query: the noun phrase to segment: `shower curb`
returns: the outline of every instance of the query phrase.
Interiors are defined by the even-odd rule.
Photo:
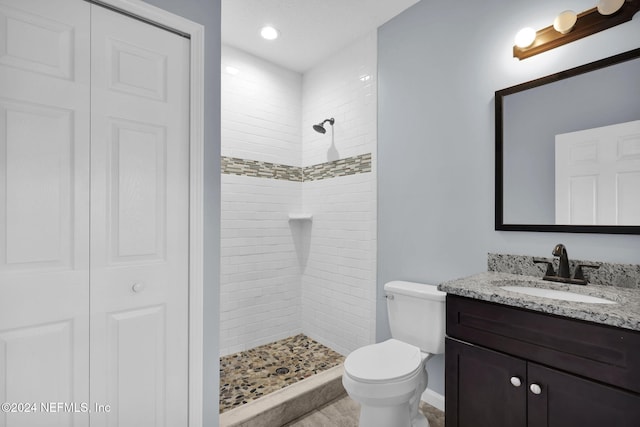
[[[220,414],[220,427],[280,427],[346,394],[341,381],[344,366],[339,365],[296,383],[236,408]]]

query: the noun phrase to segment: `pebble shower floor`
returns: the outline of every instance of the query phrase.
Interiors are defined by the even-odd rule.
[[[237,407],[323,371],[339,365],[343,362],[344,357],[331,349],[301,334],[220,358],[220,413]]]

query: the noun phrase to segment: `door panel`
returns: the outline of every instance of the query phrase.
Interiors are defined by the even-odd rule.
[[[631,225],[635,225],[640,224],[640,193],[638,189],[640,189],[640,170],[633,172],[621,172],[616,175],[616,184],[617,200],[616,212],[618,224]]]
[[[526,427],[526,364],[523,360],[500,353],[447,338],[445,351],[447,384],[445,401],[447,418],[447,426],[460,427],[484,426],[501,427]],[[514,386],[511,381],[512,376],[522,381],[519,387]]]
[[[89,259],[89,71],[89,7],[88,3],[59,0],[0,0],[0,243],[0,382],[0,402],[33,403],[39,407],[36,413],[0,413],[0,426],[80,426],[89,424],[87,412],[41,408],[40,403],[56,402],[80,405],[89,401]]]
[[[166,53],[146,49],[124,41],[111,38],[106,39],[107,60],[111,67],[109,75],[109,89],[138,97],[145,97],[166,102],[167,72],[166,68],[168,59]]]
[[[166,180],[166,140],[164,127],[146,124],[113,120],[111,124],[113,139],[111,146],[111,202],[110,222],[111,226],[110,243],[110,262],[114,264],[143,260],[153,260],[164,261],[165,256]]]
[[[0,391],[0,400],[4,402],[29,403],[31,412],[21,413],[6,413],[6,426],[70,426],[72,414],[64,411],[56,412],[57,408],[51,412],[41,405],[51,402],[74,402],[73,383],[68,380],[74,376],[73,367],[74,354],[73,335],[74,328],[72,321],[67,321],[43,325],[36,325],[3,332],[0,336],[0,366],[5,367],[0,374],[0,382],[10,391],[10,398],[5,398]]]
[[[528,393],[528,426],[533,427],[561,427],[570,426],[593,427],[609,426],[624,427],[637,427],[640,423],[640,407],[637,395],[533,363],[528,363],[528,370],[529,384],[535,383],[541,386],[541,394]]]
[[[555,155],[556,159],[556,224],[607,225],[640,225],[640,200],[637,189],[640,182],[640,120],[556,135]]]
[[[70,222],[73,190],[72,185],[74,173],[71,167],[73,142],[72,126],[73,116],[71,111],[39,105],[0,100],[0,110],[6,131],[3,140],[4,161],[3,188],[7,209],[4,213],[5,232],[1,251],[6,251],[2,260],[2,269],[25,269],[59,267],[69,269],[73,250],[73,235]]]
[[[42,16],[38,2],[28,1],[23,10],[13,8],[17,2],[0,5],[0,30],[5,42],[0,45],[0,64],[50,76],[73,80],[74,46],[74,23],[56,19],[58,14]],[[78,12],[73,10],[74,15]],[[54,2],[60,4],[60,1]]]
[[[169,32],[94,5],[92,9],[92,122],[91,192],[91,397],[94,404],[111,404],[111,411],[91,414],[91,426],[178,426],[187,424],[188,322],[188,136],[188,40]]]
[[[109,393],[108,401],[119,410],[118,425],[145,426],[167,425],[163,407],[157,403],[165,404],[164,395],[166,391],[165,374],[166,370],[165,351],[166,344],[165,340],[166,334],[164,325],[166,321],[165,305],[113,313],[108,316],[107,335],[107,346],[109,350],[107,364],[109,371],[107,378]]]

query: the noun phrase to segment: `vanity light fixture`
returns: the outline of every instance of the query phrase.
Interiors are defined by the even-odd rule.
[[[279,31],[275,28],[271,26],[264,26],[261,30],[261,36],[266,40],[274,40],[278,38],[279,36]]]
[[[631,20],[640,9],[640,0],[599,0],[597,6],[578,14],[571,11],[564,11],[556,17],[553,24],[535,32],[535,36],[530,45],[524,47],[516,43],[513,47],[513,56],[521,60],[555,48],[618,25]],[[575,23],[573,16],[575,14]]]

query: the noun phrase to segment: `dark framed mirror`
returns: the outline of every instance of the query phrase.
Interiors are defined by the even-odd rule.
[[[640,48],[495,92],[495,230],[627,234],[640,234]]]

